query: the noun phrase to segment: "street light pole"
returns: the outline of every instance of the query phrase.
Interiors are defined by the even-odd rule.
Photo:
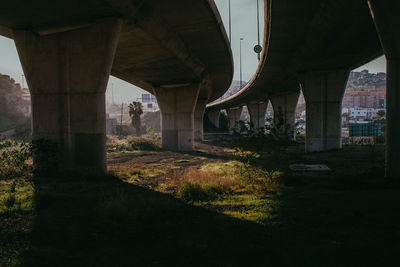
[[[242,44],[243,38],[240,38],[240,90],[242,87]]]
[[[231,0],[228,0],[229,12],[228,11],[229,15],[229,41],[231,44]]]
[[[257,0],[257,24],[258,40],[258,45],[260,45],[260,34],[259,19],[259,0]],[[257,53],[258,60],[260,61],[260,53]]]

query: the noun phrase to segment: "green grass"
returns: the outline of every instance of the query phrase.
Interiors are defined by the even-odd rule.
[[[114,174],[120,178],[122,180],[129,183],[133,183],[138,181],[142,179],[152,178],[166,173],[165,168],[164,169],[160,168],[158,164],[149,164],[144,168],[145,167],[141,168],[136,167],[130,168],[122,168],[114,169],[110,170],[110,173]]]

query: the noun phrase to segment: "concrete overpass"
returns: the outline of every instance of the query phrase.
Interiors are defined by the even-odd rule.
[[[0,8],[0,35],[14,39],[31,93],[32,101],[32,124],[34,140],[44,139],[52,141],[57,147],[57,163],[55,169],[65,171],[105,172],[105,94],[108,78],[110,74],[140,87],[156,95],[162,114],[162,143],[165,148],[176,150],[193,150],[194,132],[201,138],[203,113],[206,104],[222,95],[229,87],[233,74],[233,65],[230,46],[220,17],[213,0],[138,0],[38,1],[5,1]],[[36,161],[37,169],[52,167]],[[38,146],[39,152],[48,153],[44,148]]]
[[[254,127],[264,127],[265,110],[270,99],[275,113],[282,115],[286,123],[294,127],[295,111],[300,88],[303,90],[306,102],[306,151],[310,152],[341,148],[341,103],[350,70],[362,65],[384,53],[388,59],[387,108],[388,123],[387,136],[387,176],[400,176],[400,128],[395,121],[400,119],[400,90],[398,61],[400,53],[400,18],[396,15],[400,10],[400,2],[389,0],[328,0],[288,1],[265,0],[265,24],[264,47],[259,66],[252,80],[236,94],[207,106],[208,118],[216,124],[221,109],[226,109],[231,126],[239,117],[243,106],[247,105]]]

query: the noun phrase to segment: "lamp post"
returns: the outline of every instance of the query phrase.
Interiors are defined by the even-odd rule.
[[[258,41],[258,46],[260,46],[260,34],[259,19],[259,0],[257,0],[257,25]],[[257,53],[257,56],[259,62],[260,60],[260,53]]]
[[[231,44],[231,0],[228,0],[229,14],[229,41]]]
[[[243,38],[240,38],[240,90],[242,87],[242,44]]]

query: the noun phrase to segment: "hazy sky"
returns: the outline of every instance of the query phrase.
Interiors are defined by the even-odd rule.
[[[242,60],[243,80],[249,80],[252,76],[257,68],[258,62],[257,57],[252,48],[257,44],[257,0],[231,0],[232,28],[232,46],[235,68],[234,80],[239,80],[239,54],[240,38],[243,38],[242,45]],[[0,73],[7,74],[13,77],[17,82],[21,83],[23,73],[13,40],[0,36]],[[108,101],[111,101],[112,87],[112,83],[114,88],[114,98],[116,102],[130,102],[136,100],[144,91],[137,87],[111,76],[108,84],[107,97]],[[385,58],[383,56],[361,67],[356,71],[367,69],[371,72],[386,72],[386,66]],[[228,34],[228,0],[215,0]],[[260,38],[262,44],[263,28],[263,1],[259,0],[260,10]]]

